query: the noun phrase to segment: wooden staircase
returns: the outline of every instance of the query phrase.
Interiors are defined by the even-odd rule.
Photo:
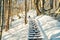
[[[39,29],[38,28],[36,23],[35,20],[31,20],[29,23],[29,33],[28,40],[42,40],[41,34]]]

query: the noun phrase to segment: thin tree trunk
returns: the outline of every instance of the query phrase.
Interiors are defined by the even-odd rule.
[[[44,12],[44,0],[42,0],[42,14],[46,14]]]
[[[39,9],[38,4],[39,0],[34,0],[34,3],[37,14],[38,17],[41,13]]]
[[[25,0],[25,24],[27,24],[27,0]]]
[[[5,31],[8,31],[9,29],[9,22],[11,14],[11,0],[9,0],[8,6],[9,5],[8,13],[6,14],[8,14],[7,17],[8,15],[6,22],[7,20],[6,28],[5,26]]]
[[[4,24],[4,0],[1,0],[1,3],[2,3],[2,1],[3,1],[3,4],[2,5],[3,5],[3,11],[2,11],[2,25],[1,25],[1,34],[0,34],[0,39],[2,39],[2,31],[4,26],[3,24]],[[1,5],[1,4],[0,5]]]

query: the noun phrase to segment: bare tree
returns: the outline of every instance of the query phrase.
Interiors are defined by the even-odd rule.
[[[38,7],[39,0],[34,0],[34,2],[35,8],[37,12],[37,16],[41,14],[41,13],[39,9],[39,5]]]
[[[9,30],[9,20],[10,20],[10,16],[11,16],[11,2],[12,2],[12,0],[5,1],[5,3],[4,3],[5,5],[4,4],[5,12],[4,13],[6,14],[4,16],[6,16],[6,20],[5,21],[7,22],[5,23],[5,31],[8,31]],[[6,7],[8,7],[7,10],[6,10]],[[6,2],[8,3],[6,4]],[[8,12],[6,13],[6,11]],[[6,5],[6,6],[5,6]],[[8,5],[8,6],[7,6]]]
[[[2,16],[1,19],[2,19],[2,25],[1,25],[1,29],[0,29],[1,31],[0,31],[0,39],[2,38],[3,23],[4,23],[4,7],[3,7],[3,11],[1,16]],[[0,13],[1,13],[1,6],[4,5],[4,0],[0,0]],[[3,4],[1,5],[1,3]],[[3,3],[2,2],[3,2]]]
[[[25,24],[27,24],[27,0],[25,0]]]

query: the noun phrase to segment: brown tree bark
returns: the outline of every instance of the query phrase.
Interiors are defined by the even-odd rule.
[[[25,24],[27,24],[27,0],[25,0]]]
[[[6,12],[5,13],[6,15],[5,16],[7,16],[5,21],[7,22],[5,23],[6,25],[5,25],[5,31],[8,31],[9,30],[9,20],[10,20],[10,16],[11,16],[11,2],[12,2],[12,0],[8,0],[7,2],[8,2],[8,6],[7,7],[8,7],[8,10],[7,10],[7,15]],[[6,7],[5,7],[5,10],[6,10]],[[9,1],[9,2],[8,1]],[[6,5],[7,5],[7,4]]]
[[[34,4],[37,14],[37,16],[41,15],[41,13],[38,6],[39,0],[34,0]]]

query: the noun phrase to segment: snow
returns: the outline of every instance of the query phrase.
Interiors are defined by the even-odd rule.
[[[56,34],[60,32],[60,22],[56,20],[52,17],[44,15],[45,16],[39,16],[35,19],[39,21],[42,28],[42,29],[48,37],[48,39],[50,39],[52,35]]]
[[[29,19],[29,35],[28,35],[29,36],[28,39],[36,39],[38,35],[38,38],[45,38],[42,35],[41,31],[39,30],[39,28],[37,27],[38,26],[36,22],[37,21],[31,18]],[[35,29],[38,29],[38,30],[35,30]],[[36,33],[37,32],[37,34]],[[34,30],[34,31],[33,30]],[[32,37],[31,36],[32,36]],[[34,36],[34,37],[33,37]]]
[[[3,40],[14,40],[12,39],[16,40],[20,40],[21,38],[21,40],[25,39],[26,40],[27,39],[28,31],[28,25],[26,25],[22,24],[24,25],[19,25],[19,26],[11,29],[6,32],[3,32],[2,39]]]
[[[45,25],[46,23],[54,20],[55,19],[51,17],[46,15],[41,15],[43,16],[37,16],[36,20],[37,19],[40,21],[41,25]]]
[[[19,15],[22,19],[23,18],[25,17],[25,13],[23,12],[24,13],[19,13]]]
[[[50,29],[56,27],[57,27],[58,24],[57,23],[58,21],[57,20],[53,20],[53,21],[48,22],[44,25],[42,26],[44,30],[46,29]]]
[[[20,18],[16,15],[15,15],[11,18],[15,20],[19,19]]]
[[[23,40],[23,39],[27,39],[28,32],[27,32],[28,31],[28,25],[27,24],[25,25],[25,23],[24,23],[24,18],[20,18],[20,19],[13,21],[10,23],[10,27],[9,27],[10,29],[7,32],[3,31],[2,40],[20,40],[20,39]],[[24,37],[24,38],[23,37]],[[23,39],[22,39],[23,38]]]
[[[20,19],[14,21],[10,23],[10,28],[12,28],[18,26],[22,24],[24,24],[24,18],[20,18]]]
[[[36,10],[29,10],[29,12],[27,12],[27,21],[29,18],[30,15],[30,18],[35,18],[37,15]]]
[[[35,21],[40,31],[42,27],[42,31],[41,32],[42,32],[42,34],[45,32],[46,36],[48,36],[48,39],[50,39],[52,35],[56,34],[60,32],[60,22],[59,22],[52,17],[46,15],[40,15],[40,16],[37,16],[37,14],[35,10],[30,10],[29,12],[27,12],[27,20],[28,20],[28,23],[26,25],[24,24],[24,16],[26,15],[21,13],[19,14],[21,18],[19,20],[17,16],[14,16],[13,19],[18,19],[18,20],[16,20],[10,23],[10,29],[7,32],[3,31],[2,40],[28,40],[28,30],[29,30],[29,25],[31,26],[32,24],[29,24],[29,22],[31,22],[33,18],[33,20],[37,20]],[[36,21],[38,21],[37,23]],[[29,17],[29,16],[31,16]],[[43,31],[45,31],[43,32]],[[40,23],[40,24],[39,24]],[[58,37],[59,37],[59,36]]]

